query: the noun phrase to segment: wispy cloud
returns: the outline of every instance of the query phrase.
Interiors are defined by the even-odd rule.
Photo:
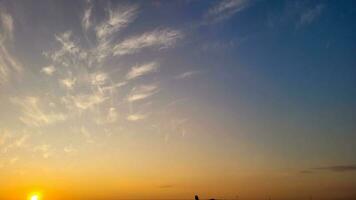
[[[106,84],[109,78],[108,74],[103,72],[96,72],[91,75],[91,83],[96,86],[100,86]]]
[[[42,53],[46,59],[39,62],[48,64],[39,67],[37,73],[25,73],[24,84],[30,83],[24,88],[26,95],[20,91],[14,91],[15,97],[10,98],[10,103],[17,112],[13,113],[20,123],[20,127],[29,132],[36,132],[40,133],[56,131],[52,125],[62,124],[64,133],[74,131],[88,143],[94,143],[99,136],[94,134],[94,129],[99,128],[105,133],[113,133],[119,129],[126,129],[125,123],[143,121],[157,110],[150,107],[154,102],[153,98],[151,104],[144,102],[160,91],[159,76],[150,85],[150,75],[159,72],[159,63],[153,60],[130,62],[125,63],[124,56],[152,49],[158,50],[173,47],[184,36],[181,31],[170,28],[155,28],[131,34],[126,37],[118,34],[134,21],[139,11],[139,7],[135,5],[127,6],[109,7],[103,11],[103,21],[99,20],[96,15],[101,12],[94,7],[95,4],[89,0],[79,19],[84,36],[76,35],[76,31],[71,30],[55,33],[53,39],[54,45],[50,45],[52,49],[47,49]],[[54,152],[68,154],[78,151],[70,145],[65,145],[54,151],[57,146],[43,138],[39,140],[40,134],[34,135],[29,141],[27,132],[20,137],[0,135],[0,141],[1,149],[11,150],[20,147],[27,147],[22,150],[38,154],[44,158],[49,158]],[[13,73],[22,71],[22,66],[12,54],[12,48],[19,46],[8,43],[15,41],[14,28],[14,21],[9,14],[5,20],[0,20],[0,84],[2,79],[11,80]],[[182,75],[182,78],[187,78],[195,73]],[[123,66],[131,66],[125,72]],[[39,74],[39,81],[35,80]],[[40,141],[45,143],[33,143]],[[39,89],[37,83],[41,84]]]
[[[29,135],[25,134],[23,135],[17,139],[15,140],[13,144],[14,144],[14,146],[18,147],[22,147],[29,138]]]
[[[267,20],[267,25],[271,28],[277,27],[282,24],[290,24],[294,25],[296,29],[302,28],[312,24],[316,22],[320,17],[324,11],[326,7],[326,5],[322,3],[310,5],[310,3],[306,4],[305,2],[301,1],[286,1],[285,6],[282,12],[280,13],[276,13],[272,15],[269,15],[268,19]]]
[[[191,77],[196,75],[202,72],[200,71],[189,71],[185,72],[176,76],[175,78],[178,79],[182,79],[191,78]]]
[[[46,112],[42,109],[41,108],[39,104],[39,99],[35,97],[26,97],[21,99],[19,98],[12,98],[11,100],[14,104],[19,105],[22,110],[22,115],[19,119],[25,124],[29,126],[38,127],[55,123],[57,122],[66,120],[67,116],[66,115],[62,113],[50,112]]]
[[[89,143],[94,143],[94,141],[90,132],[83,126],[82,126],[80,130],[80,132],[83,136],[84,137],[86,142]]]
[[[74,78],[67,78],[60,80],[60,83],[65,87],[68,89],[73,89],[74,86],[76,82],[76,79]]]
[[[312,168],[315,170],[323,170],[337,172],[345,172],[356,171],[356,165],[336,165],[332,166],[321,167],[317,168]]]
[[[141,120],[146,118],[146,115],[140,114],[131,114],[127,116],[127,120],[132,121],[136,121]]]
[[[49,158],[53,153],[51,149],[51,145],[47,144],[43,144],[41,145],[35,146],[33,149],[34,152],[38,152],[42,154],[43,158]]]
[[[209,23],[214,23],[229,19],[230,18],[235,14],[245,9],[249,6],[251,5],[252,1],[250,0],[224,0],[220,1],[210,9],[208,11],[205,16],[206,22]]]
[[[151,85],[144,85],[137,87],[133,88],[130,93],[127,99],[129,102],[132,102],[145,99],[151,96],[157,92],[158,88],[158,86],[153,84]]]
[[[66,146],[63,148],[63,150],[64,152],[68,154],[73,153],[77,151],[77,149],[70,145]]]
[[[94,54],[93,56],[98,63],[100,63],[104,60],[109,56],[113,55],[113,46],[114,36],[121,30],[126,27],[132,22],[134,21],[137,15],[138,11],[138,5],[131,5],[129,6],[120,6],[113,10],[110,6],[108,9],[107,18],[95,27],[95,33],[97,41],[97,45],[93,50]]]
[[[322,4],[318,4],[320,5],[317,5],[313,8],[308,9],[302,12],[300,16],[299,21],[297,25],[301,26],[310,24],[314,22],[321,14],[324,9],[325,6]]]
[[[79,50],[76,44],[71,40],[72,33],[71,31],[67,31],[59,35],[57,35],[55,36],[56,40],[60,42],[62,44],[62,48],[63,54],[66,53],[74,54],[78,52],[79,52]]]
[[[112,106],[109,110],[106,118],[109,123],[112,123],[116,121],[118,117],[117,109],[113,107]]]
[[[138,7],[139,6],[133,5],[129,6],[119,7],[114,10],[111,8],[109,8],[108,19],[99,24],[96,28],[96,35],[98,40],[101,40],[106,39],[114,33],[115,33],[124,28],[135,19],[137,13]]]
[[[131,68],[131,69],[126,76],[127,79],[133,79],[144,75],[149,73],[157,71],[158,67],[159,67],[158,63],[154,62],[149,62],[151,63],[146,63],[141,65],[137,65]]]
[[[48,65],[50,66],[43,67],[41,70],[41,72],[46,74],[50,76],[56,71],[55,67],[52,65]]]
[[[89,5],[88,6],[84,11],[81,22],[82,24],[83,29],[85,30],[89,29],[89,28],[91,25],[91,20],[90,22],[91,18],[90,20],[92,14],[92,10],[93,8],[90,2],[88,2]]]
[[[1,9],[0,10],[0,16],[1,26],[3,30],[3,33],[1,33],[5,35],[0,35],[0,44],[3,37],[8,37],[12,40],[13,39],[14,25],[13,19],[11,15],[6,12],[5,10]]]
[[[62,101],[66,104],[68,108],[72,108],[74,106],[73,105],[77,108],[84,110],[91,108],[94,106],[104,102],[105,101],[109,98],[102,93],[98,92],[94,93],[88,94],[82,94],[70,95],[63,98]]]
[[[10,135],[10,133],[6,131],[4,133],[0,135],[0,141],[1,153],[6,153],[11,149],[16,149],[25,147],[27,142],[30,137],[28,134],[24,134],[17,136]]]
[[[77,61],[82,60],[86,58],[88,53],[79,47],[79,46],[72,38],[72,32],[70,31],[66,31],[66,32],[59,34],[55,34],[55,39],[61,44],[61,48],[51,53],[46,52],[43,54],[49,57],[50,57],[55,64],[56,65],[62,65],[68,67]]]
[[[111,92],[118,88],[125,86],[127,83],[126,81],[121,81],[123,82],[114,83],[110,85],[101,87],[101,89],[103,92],[107,91]]]
[[[351,164],[349,165],[335,165],[320,167],[311,168],[299,171],[301,172],[299,173],[306,174],[312,174],[318,172],[316,171],[321,171],[338,172],[355,172],[356,170],[356,165]]]
[[[6,48],[6,43],[11,42],[14,40],[14,24],[12,16],[5,11],[5,10],[0,8],[0,85],[1,85],[9,81],[11,77],[11,75],[21,73],[23,69],[21,64],[15,57],[11,55],[7,47]]]
[[[118,44],[114,46],[114,55],[123,55],[132,54],[138,52],[144,48],[152,47],[156,47],[160,49],[167,48],[175,44],[177,40],[183,37],[183,35],[180,31],[176,30],[168,29],[156,29],[158,30],[151,31],[138,36],[134,36],[125,40]]]
[[[17,74],[21,73],[23,69],[21,63],[18,62],[15,57],[12,56],[8,51],[4,44],[0,42],[0,84],[9,81],[12,74]]]

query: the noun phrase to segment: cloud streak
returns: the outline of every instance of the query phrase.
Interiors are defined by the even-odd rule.
[[[153,84],[149,85],[144,85],[137,87],[133,88],[130,93],[127,99],[129,102],[133,102],[145,99],[151,96],[157,92],[158,88],[158,86]]]
[[[52,65],[48,65],[50,66],[43,67],[41,70],[41,72],[46,74],[50,76],[56,71],[55,67]]]
[[[342,173],[343,172],[355,172],[356,170],[356,165],[351,164],[349,165],[334,165],[322,167],[318,167],[302,170],[301,169],[300,173],[305,174],[310,174],[314,173],[318,171],[338,172]]]
[[[82,26],[84,30],[88,30],[91,25],[91,21],[90,20],[92,13],[92,9],[93,9],[92,5],[89,5],[84,11],[84,12],[81,23],[82,23]]]
[[[12,16],[0,8],[0,85],[2,85],[6,83],[10,80],[12,75],[16,75],[21,73],[23,70],[21,63],[17,61],[15,57],[11,55],[6,45],[8,42],[12,42],[14,39],[14,24]]]
[[[183,37],[183,35],[180,31],[171,29],[156,29],[156,30],[149,32],[147,32],[143,34],[138,36],[134,36],[123,41],[114,46],[114,56],[118,56],[127,55],[139,52],[140,51],[145,48],[154,47],[161,49],[167,48],[173,46],[176,42],[179,39]]]
[[[98,40],[102,40],[106,39],[111,36],[111,35],[128,26],[135,18],[137,14],[138,8],[138,6],[133,5],[131,6],[123,7],[119,7],[114,10],[110,8],[109,7],[108,19],[100,24],[95,28],[96,32],[96,35]]]
[[[146,63],[141,65],[137,65],[131,68],[131,69],[126,76],[126,79],[131,80],[129,79],[134,79],[147,74],[150,73],[157,71],[158,67],[159,67],[158,63],[154,62],[149,62],[151,63]]]
[[[62,101],[66,104],[69,109],[71,109],[73,106],[82,110],[86,110],[87,109],[92,108],[96,105],[100,104],[107,100],[110,97],[108,97],[103,94],[99,92],[95,92],[97,93],[87,94],[83,94],[69,95],[63,98]]]
[[[347,172],[356,171],[356,165],[336,165],[332,166],[330,166],[315,168],[312,169],[316,170],[322,170],[336,172]]]
[[[220,1],[210,9],[208,11],[205,16],[207,23],[213,23],[220,22],[226,20],[230,18],[237,13],[242,11],[251,5],[252,0],[224,0]]]
[[[127,118],[128,121],[137,121],[142,120],[146,118],[146,115],[140,114],[130,114],[132,115],[128,115]]]
[[[13,39],[14,25],[13,19],[12,16],[5,11],[1,9],[0,10],[0,19],[2,28],[4,31],[4,35],[0,35],[0,44],[3,37],[8,37],[12,40]]]
[[[22,99],[18,98],[12,98],[11,101],[22,109],[22,114],[19,119],[21,121],[25,124],[32,127],[41,127],[41,126],[53,124],[57,122],[66,120],[67,118],[66,114],[60,113],[50,112],[46,112],[40,107],[38,98],[29,96]]]
[[[182,79],[191,78],[191,77],[196,75],[202,72],[200,71],[189,71],[185,72],[176,76],[175,78],[178,79]]]

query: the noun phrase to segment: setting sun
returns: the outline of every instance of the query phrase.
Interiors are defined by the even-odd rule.
[[[39,199],[38,195],[33,195],[32,197],[31,195],[31,200],[39,200]]]
[[[41,200],[41,195],[38,193],[32,193],[31,195],[30,193],[28,200]]]

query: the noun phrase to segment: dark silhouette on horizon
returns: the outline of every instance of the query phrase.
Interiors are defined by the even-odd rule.
[[[199,200],[199,199],[198,195],[195,195],[195,200]],[[217,200],[213,198],[209,199],[207,200]]]

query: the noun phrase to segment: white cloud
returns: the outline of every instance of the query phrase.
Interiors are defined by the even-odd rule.
[[[118,117],[118,114],[116,108],[112,107],[109,109],[109,111],[107,117],[107,121],[110,123],[112,123],[116,121]]]
[[[40,107],[39,103],[39,99],[35,97],[26,97],[21,99],[19,98],[12,98],[11,101],[22,109],[22,115],[19,119],[25,124],[29,126],[38,127],[55,123],[61,121],[67,120],[67,116],[61,113],[50,112],[46,112],[42,109]]]
[[[85,9],[82,19],[81,24],[82,22],[82,26],[84,29],[85,30],[89,29],[90,25],[91,27],[91,22],[90,20],[92,12],[92,8],[94,8],[90,5],[89,7]]]
[[[126,85],[128,83],[125,81],[121,82],[115,83],[114,84],[107,86],[101,87],[101,89],[103,92],[107,91],[112,92],[116,89],[122,87]]]
[[[97,39],[97,44],[93,50],[93,57],[98,63],[102,63],[108,56],[113,54],[113,47],[112,42],[113,44],[114,35],[122,29],[128,26],[135,19],[137,14],[138,6],[134,5],[130,5],[132,6],[128,6],[118,7],[115,11],[110,8],[108,10],[108,18],[95,27],[95,32]]]
[[[178,79],[184,79],[189,78],[197,74],[202,73],[199,71],[188,71],[186,72],[185,72],[181,74],[176,76],[175,78]]]
[[[135,101],[142,100],[151,96],[156,93],[158,89],[157,85],[151,84],[153,85],[144,85],[137,87],[133,88],[130,93],[127,99],[129,102],[133,102]]]
[[[0,44],[2,39],[1,37],[9,37],[11,41],[13,39],[14,25],[13,19],[11,15],[4,11],[5,10],[0,9],[0,16],[1,26],[4,32],[4,36],[1,36],[0,34]]]
[[[107,81],[109,76],[108,75],[108,74],[102,72],[98,72],[91,75],[91,82],[92,84],[97,86],[104,85]]]
[[[167,29],[158,29],[153,31],[145,33],[139,36],[134,36],[125,40],[118,44],[114,46],[114,55],[121,55],[132,54],[140,51],[141,49],[149,47],[155,47],[160,48],[160,49],[169,47],[175,44],[177,40],[183,37],[182,33],[181,32],[177,30]]]
[[[318,18],[321,14],[324,8],[324,5],[320,4],[312,8],[305,11],[300,15],[299,24],[296,25],[305,25],[310,24]]]
[[[108,19],[96,27],[96,35],[98,40],[101,40],[106,39],[114,33],[115,33],[123,28],[124,28],[135,19],[137,13],[138,7],[136,6],[130,6],[126,7],[120,7],[113,11],[110,7],[108,15],[109,13]]]
[[[149,73],[157,71],[158,67],[158,63],[154,62],[149,62],[151,63],[146,63],[142,65],[137,65],[131,68],[131,69],[126,76],[127,79],[133,79],[144,75]]]
[[[4,44],[0,41],[0,85],[5,83],[9,81],[11,77],[11,75],[14,75],[21,74],[23,70],[22,64],[18,61],[17,62],[16,58],[11,55],[8,51]]]
[[[5,130],[1,135],[0,133],[0,145],[1,149],[0,153],[6,153],[11,149],[16,149],[23,148],[27,146],[27,142],[30,137],[28,134],[24,134],[16,136],[14,136],[12,132],[11,135],[9,132]]]
[[[16,147],[23,147],[28,139],[29,139],[29,135],[25,134],[23,135],[19,138],[14,141],[13,145]]]
[[[248,7],[251,3],[251,0],[221,0],[223,1],[218,1],[218,3],[211,8],[207,13],[205,17],[208,23],[213,23],[218,22],[229,19],[231,17],[235,14],[243,10]]]
[[[50,76],[56,71],[55,67],[52,65],[48,65],[50,66],[43,67],[41,70],[41,72],[46,74]]]
[[[57,50],[52,53],[44,53],[45,55],[50,57],[53,61],[64,66],[68,67],[73,64],[73,62],[79,61],[86,57],[87,56],[87,52],[80,48],[78,44],[72,40],[72,33],[71,31],[67,31],[63,33],[58,35],[55,35],[56,40],[61,43],[61,49]]]
[[[76,80],[75,78],[68,78],[60,80],[60,83],[65,87],[68,89],[73,89],[74,84],[75,86]]]
[[[95,107],[94,106],[104,102],[105,101],[110,97],[103,96],[105,95],[99,92],[94,92],[96,93],[86,94],[80,94],[68,96],[62,98],[62,101],[66,104],[68,108],[72,108],[73,106],[80,109],[85,110],[91,108]]]
[[[62,50],[63,52],[67,52],[73,54],[74,54],[80,51],[79,50],[75,43],[71,40],[72,33],[71,31],[67,31],[59,35],[55,35],[56,40],[60,42],[62,45]]]
[[[130,114],[132,115],[127,116],[127,120],[132,121],[136,121],[141,120],[146,118],[146,116],[142,114]]]

